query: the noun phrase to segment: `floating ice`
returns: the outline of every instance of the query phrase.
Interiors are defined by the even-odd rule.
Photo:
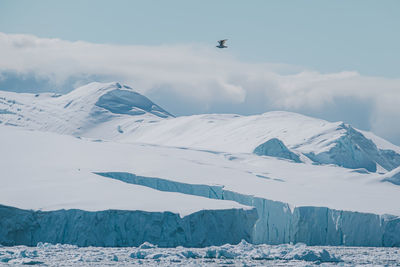
[[[175,263],[180,263],[184,265],[199,264],[217,265],[226,264],[228,260],[234,263],[256,263],[261,265],[279,263],[289,263],[292,261],[298,264],[302,263],[314,264],[318,264],[326,262],[334,264],[342,261],[339,257],[334,255],[325,248],[311,247],[301,244],[292,245],[288,244],[275,246],[269,245],[252,245],[243,240],[238,245],[231,245],[227,244],[220,246],[216,246],[201,248],[187,248],[183,247],[169,248],[160,248],[149,243],[144,246],[120,248],[111,248],[93,247],[81,248],[76,246],[43,244],[33,247],[18,246],[16,247],[0,247],[0,262],[7,263],[11,265],[30,264],[63,265],[76,265],[78,261],[80,265],[90,265],[94,263],[97,265],[120,264],[122,265],[142,263],[146,265],[169,265]]]

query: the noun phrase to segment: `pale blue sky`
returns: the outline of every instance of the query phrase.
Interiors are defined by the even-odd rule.
[[[173,114],[184,115],[203,113],[219,113],[258,114],[273,110],[288,110],[332,121],[343,121],[361,129],[369,130],[396,143],[400,144],[400,17],[400,0],[349,0],[345,1],[323,0],[272,1],[262,0],[243,1],[227,0],[120,1],[82,0],[57,1],[49,0],[0,0],[0,90],[23,92],[55,91],[65,93],[82,84],[93,81],[117,81],[128,84]],[[227,38],[229,49],[219,50],[215,47],[217,39]],[[87,41],[85,43],[68,41]]]
[[[322,72],[355,71],[368,76],[400,77],[400,0],[373,1],[369,0],[349,1],[330,1],[318,0],[296,1],[235,1],[231,0],[221,1],[106,1],[96,0],[88,1],[0,0],[0,32],[11,33],[28,33],[43,37],[49,37],[67,40],[82,40],[97,43],[156,45],[165,44],[199,43],[215,45],[215,40],[221,38],[229,38],[229,52],[241,60],[252,62],[273,62],[297,65]]]

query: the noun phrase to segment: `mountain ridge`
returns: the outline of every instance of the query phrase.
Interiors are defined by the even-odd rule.
[[[371,133],[359,130],[342,122],[330,122],[291,112],[281,111],[271,111],[258,115],[244,116],[233,114],[205,114],[176,117],[130,87],[117,82],[107,83],[94,82],[78,88],[65,95],[51,94],[19,94],[0,91],[0,121],[5,125],[20,126],[25,128],[100,139],[113,140],[120,142],[135,142],[237,153],[254,153],[260,156],[274,156],[301,162],[311,161],[315,164],[332,164],[353,169],[364,169],[369,172],[388,172],[400,166],[400,148]],[[273,144],[275,139],[274,153],[258,148],[264,144]]]

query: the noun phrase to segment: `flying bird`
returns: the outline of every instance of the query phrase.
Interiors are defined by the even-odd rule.
[[[225,46],[225,42],[229,39],[223,39],[225,40],[220,40],[218,41],[219,45],[215,47],[220,48],[226,48],[229,46]]]

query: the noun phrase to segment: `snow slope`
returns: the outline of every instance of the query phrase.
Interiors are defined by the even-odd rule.
[[[92,83],[77,89],[66,95],[43,94],[35,95],[0,92],[0,120],[3,124],[73,135],[126,142],[137,142],[236,153],[250,153],[285,158],[298,162],[313,162],[319,164],[333,164],[354,169],[362,168],[372,172],[386,172],[400,166],[400,148],[368,132],[361,131],[341,122],[329,122],[289,112],[269,112],[261,115],[245,116],[226,114],[215,114],[188,116],[175,118],[169,113],[129,87],[118,83]]]
[[[399,238],[400,212],[397,204],[400,199],[400,187],[390,183],[382,183],[377,174],[364,174],[340,167],[304,164],[246,153],[219,153],[142,144],[129,144],[86,139],[35,131],[29,131],[7,126],[0,126],[0,168],[2,172],[0,183],[1,216],[12,220],[1,220],[0,243],[9,244],[16,240],[23,244],[34,244],[39,241],[69,243],[84,245],[135,245],[145,241],[157,242],[155,232],[130,242],[121,238],[128,228],[121,232],[112,230],[115,225],[135,225],[132,235],[147,225],[164,225],[166,233],[179,233],[178,229],[192,229],[183,231],[182,237],[159,240],[163,246],[179,245],[204,246],[212,242],[220,244],[226,240],[226,235],[233,238],[228,242],[239,242],[242,237],[254,243],[272,243],[301,242],[313,244],[400,246]],[[79,231],[88,231],[93,223],[97,226],[95,235],[79,235]],[[134,214],[123,212],[110,212],[109,210],[142,211]],[[111,235],[106,243],[101,237],[105,231]],[[170,223],[166,223],[171,213],[177,214]],[[61,227],[49,232],[44,229],[54,229],[53,222]],[[205,237],[213,234],[212,240],[202,241]],[[61,230],[71,234],[58,236]],[[233,229],[237,235],[226,234]],[[382,214],[391,214],[396,216],[382,216]],[[194,236],[193,231],[202,233]],[[95,223],[99,218],[102,224]]]
[[[257,152],[257,148],[271,140],[278,139],[291,151],[299,156],[304,155],[316,163],[325,164],[334,164],[352,169],[363,168],[374,173],[380,166],[387,170],[391,170],[400,165],[400,154],[392,150],[383,150],[377,147],[371,140],[366,138],[363,134],[350,126],[341,122],[332,123],[290,112],[269,112],[261,115],[247,116],[212,114],[214,115],[200,115],[177,118],[126,130],[126,134],[120,139],[127,142],[141,142],[175,146],[179,146],[237,153],[248,153]],[[287,150],[282,148],[282,152]]]
[[[0,121],[6,125],[20,126],[25,128],[46,131],[51,131],[63,134],[84,135],[99,127],[98,132],[102,132],[104,126],[109,132],[112,127],[112,132],[116,135],[122,132],[120,128],[120,123],[127,119],[137,121],[150,121],[173,117],[171,114],[152,102],[147,98],[139,94],[128,86],[117,83],[96,83],[94,82],[76,89],[68,94],[64,95],[46,93],[40,94],[22,94],[0,91]]]

